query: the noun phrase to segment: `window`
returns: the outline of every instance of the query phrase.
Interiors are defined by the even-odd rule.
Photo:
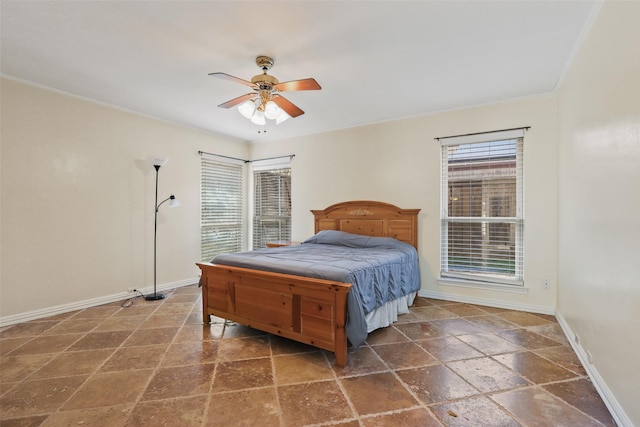
[[[288,158],[284,164],[281,159],[278,163],[270,162],[254,162],[253,167],[253,196],[254,201],[253,230],[253,249],[264,248],[268,241],[276,241],[283,240],[288,242],[291,238],[291,173],[290,162]]]
[[[442,145],[441,230],[441,278],[518,285],[523,285],[523,232],[524,228],[523,201],[523,129],[445,138],[439,138]]]
[[[201,162],[201,245],[202,261],[209,262],[218,254],[236,252],[243,250],[245,238],[244,204],[245,198],[245,169],[244,162],[225,162],[213,160],[203,155]]]

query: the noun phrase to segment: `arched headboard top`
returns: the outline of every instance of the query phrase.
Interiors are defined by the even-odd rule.
[[[387,203],[375,201],[348,201],[332,205],[323,210],[311,210],[314,216],[315,228],[315,233],[324,230],[338,230],[356,234],[381,237],[391,237],[409,244],[417,248],[418,235],[417,224],[417,219],[420,209],[403,209]]]

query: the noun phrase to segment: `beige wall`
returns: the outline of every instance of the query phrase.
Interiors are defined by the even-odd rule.
[[[295,154],[292,164],[293,239],[303,239],[313,234],[313,220],[309,209],[321,209],[331,204],[348,200],[374,200],[388,202],[404,208],[420,208],[419,223],[419,251],[421,262],[422,290],[425,295],[521,308],[550,313],[554,312],[556,301],[557,251],[557,115],[556,96],[551,95],[531,99],[462,110],[296,138],[284,141],[256,143],[252,145],[252,159],[278,155]],[[532,126],[525,136],[525,203],[526,207],[525,280],[529,292],[525,294],[437,285],[439,267],[440,163],[440,147],[435,137],[519,127]],[[551,281],[551,289],[543,290],[542,283],[546,277]]]
[[[2,78],[1,179],[1,226],[0,317],[116,294],[130,287],[150,286],[153,280],[152,259],[154,170],[144,161],[149,154],[168,155],[171,159],[160,175],[160,196],[176,193],[184,205],[176,209],[162,209],[159,223],[158,284],[176,283],[194,278],[198,273],[193,263],[199,255],[199,149],[233,156],[258,158],[293,154],[294,239],[303,239],[313,233],[311,210],[353,199],[381,200],[407,208],[421,208],[419,247],[424,294],[549,312],[554,310],[580,338],[579,350],[592,354],[594,378],[623,423],[640,424],[639,370],[640,278],[640,88],[640,3],[606,1],[558,94],[285,140],[247,145]],[[439,259],[439,147],[434,137],[530,125],[525,140],[526,232],[525,269],[526,294],[440,286],[437,282]],[[542,289],[542,279],[551,279],[551,290]]]
[[[158,285],[188,280],[198,277],[198,270],[194,263],[200,256],[199,207],[200,159],[198,149],[247,158],[247,145],[193,130],[3,78],[1,82],[1,199],[1,251],[0,315],[4,317],[121,293],[127,289],[148,287],[153,285],[153,231],[155,184],[155,170],[145,159],[154,154],[170,157],[169,163],[159,171],[159,199],[175,193],[183,205],[171,210],[165,204],[160,210],[158,220]]]
[[[558,310],[573,331],[579,335],[581,348],[593,356],[593,367],[635,425],[640,425],[640,367],[640,235],[640,24],[640,2],[621,2],[605,1],[559,93],[560,152],[559,199],[559,287]]]

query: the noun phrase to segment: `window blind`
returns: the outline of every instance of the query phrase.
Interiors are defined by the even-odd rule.
[[[252,242],[253,249],[264,248],[269,241],[290,241],[291,237],[291,169],[288,161],[284,163],[274,164],[265,164],[255,163],[253,171],[254,211],[253,220],[253,231]]]
[[[523,195],[523,130],[516,132],[474,135],[442,140],[441,213],[441,277],[486,282],[519,285],[523,285],[523,232],[524,228]]]
[[[208,262],[218,254],[236,252],[243,250],[245,239],[244,223],[245,213],[245,165],[240,162],[225,162],[213,160],[203,156],[201,162],[201,251],[202,261]]]

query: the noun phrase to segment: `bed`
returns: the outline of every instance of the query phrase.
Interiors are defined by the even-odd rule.
[[[254,251],[220,255],[209,263],[197,263],[202,272],[203,317],[206,324],[212,315],[334,352],[337,366],[345,366],[347,361],[347,342],[356,348],[365,340],[368,332],[388,325],[397,319],[397,315],[407,311],[420,287],[417,253],[417,216],[420,209],[402,209],[386,203],[370,201],[352,201],[335,204],[323,210],[313,210],[315,234],[300,244],[260,249]],[[350,266],[354,261],[355,269]]]

